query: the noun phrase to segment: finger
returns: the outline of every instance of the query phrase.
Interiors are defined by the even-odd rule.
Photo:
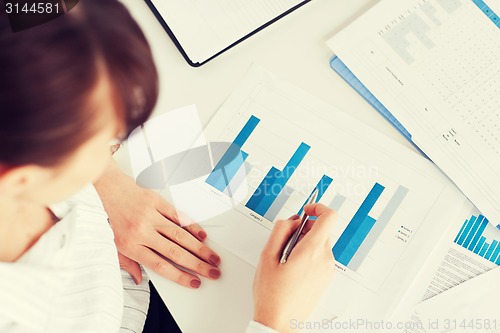
[[[202,260],[191,253],[184,248],[173,242],[158,235],[155,244],[155,249],[160,254],[171,261],[180,266],[210,279],[214,280],[219,278],[221,274],[220,269]],[[189,237],[193,237],[190,234]]]
[[[330,234],[328,238],[327,238],[325,246],[329,249],[333,249],[333,248],[335,244],[335,240],[333,236],[331,235]],[[332,254],[333,256],[333,251]]]
[[[276,258],[277,262],[281,256],[284,246],[285,248],[286,243],[300,223],[299,218],[294,220],[278,220],[275,224],[267,243],[263,251],[264,254],[269,255]]]
[[[200,287],[201,281],[198,277],[194,275],[184,271],[176,267],[171,263],[147,247],[143,247],[143,250],[139,253],[138,259],[146,266],[165,278],[177,283],[188,288],[196,289]]]
[[[180,227],[174,224],[169,225],[157,227],[157,231],[164,236],[181,247],[185,249],[199,258],[210,264],[214,266],[219,266],[221,259],[219,255],[218,255],[212,250],[207,246],[194,237],[191,233]],[[162,242],[160,242],[159,247],[154,249],[158,250],[162,248]]]
[[[185,227],[195,224],[196,224],[196,221],[195,221],[185,213],[181,211],[177,210],[176,209],[176,214],[178,223],[182,226]]]
[[[156,204],[156,208],[161,215],[162,215],[171,221],[175,223],[179,224],[179,222],[176,209],[173,205],[162,198],[161,197]]]
[[[171,222],[178,225],[184,226],[186,230],[199,240],[202,241],[206,239],[207,235],[206,231],[197,224],[186,214],[181,212],[177,211],[175,207],[166,201],[162,199],[158,203],[156,208],[161,215],[166,218]]]
[[[186,230],[197,239],[200,241],[202,241],[206,240],[207,236],[207,234],[205,230],[199,225],[195,223],[196,224],[192,224],[185,227],[185,231]]]
[[[323,244],[327,240],[330,235],[332,231],[337,218],[336,212],[322,204],[313,204],[311,205],[306,205],[304,209],[307,215],[312,216],[317,216],[317,219],[314,223],[311,229],[304,238],[304,240],[310,241],[316,244]]]
[[[302,235],[304,235],[308,233],[309,231],[313,226],[315,222],[315,220],[309,219],[308,219],[302,231]]]
[[[141,283],[142,279],[142,274],[141,269],[138,263],[135,261],[131,259],[120,253],[118,253],[119,262],[120,266],[123,270],[127,271],[135,283],[137,285]]]
[[[197,223],[192,219],[186,214],[181,211],[177,210],[173,205],[169,203],[165,200],[161,199],[157,204],[157,209],[159,213],[168,219],[176,224],[183,226],[187,226]]]

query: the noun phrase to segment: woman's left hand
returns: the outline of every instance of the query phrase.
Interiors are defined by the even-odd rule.
[[[220,258],[216,253],[203,243],[207,236],[206,232],[198,225],[187,221],[182,221],[186,227],[181,227],[179,221],[179,215],[173,206],[168,203],[157,193],[140,187],[128,176],[121,171],[113,160],[101,178],[94,184],[103,203],[115,235],[115,242],[120,253],[120,264],[132,277],[137,284],[142,280],[141,272],[138,262],[166,278],[190,288],[198,288],[202,281],[196,276],[176,267],[172,262],[179,266],[211,279],[218,279],[221,273],[219,268]],[[180,219],[188,219],[183,215]]]

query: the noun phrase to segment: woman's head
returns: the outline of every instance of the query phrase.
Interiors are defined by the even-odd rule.
[[[158,80],[150,49],[142,32],[123,5],[115,0],[83,0],[70,12],[52,21],[18,33],[11,32],[4,14],[0,15],[0,186],[3,177],[4,185],[20,181],[22,177],[29,179],[43,171],[50,171],[52,183],[66,179],[65,183],[85,183],[93,180],[102,169],[109,150],[108,142],[115,137],[125,135],[146,120],[155,105],[158,92]]]

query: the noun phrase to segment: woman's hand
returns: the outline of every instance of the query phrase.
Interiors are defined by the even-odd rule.
[[[207,237],[206,233],[199,225],[188,222],[187,217],[178,215],[174,207],[165,201],[161,196],[154,192],[137,186],[134,181],[120,170],[113,160],[101,178],[94,184],[107,212],[115,237],[115,242],[120,253],[120,264],[132,277],[136,283],[140,283],[142,277],[138,262],[153,270],[164,277],[189,288],[198,288],[202,282],[196,275],[188,273],[176,267],[171,262],[211,279],[218,279],[221,273],[219,269],[220,257],[208,247],[202,243]],[[184,229],[179,224],[179,219],[184,219],[182,225],[188,225]]]
[[[321,204],[313,204],[305,207],[306,214],[317,217],[316,221],[309,220],[305,228],[305,234],[292,251],[285,264],[280,264],[279,262],[284,246],[295,229],[301,223],[297,216],[289,220],[277,221],[270,237],[261,255],[255,278],[253,291],[254,299],[254,320],[282,333],[291,331],[290,320],[304,321],[308,318],[325,289],[330,285],[334,272],[334,258],[332,252],[333,242],[330,235],[336,220],[336,213]]]

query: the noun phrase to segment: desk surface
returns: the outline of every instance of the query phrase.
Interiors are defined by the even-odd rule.
[[[326,40],[375,4],[379,0],[358,0],[352,1],[330,0],[315,0],[199,68],[192,68],[185,61],[145,3],[138,0],[123,0],[144,31],[152,47],[160,76],[160,97],[155,112],[157,114],[193,103],[198,107],[202,124],[206,124],[240,81],[253,63],[263,66],[281,78],[289,81],[379,130],[410,148],[410,144],[328,67],[332,53],[325,44]],[[251,288],[254,268],[217,245],[209,243],[222,257],[222,279],[215,282],[204,279],[199,290],[186,290],[153,274],[152,278],[160,294],[184,333],[243,332],[247,322],[251,318],[252,308]],[[126,162],[120,161],[123,166],[127,169]]]

